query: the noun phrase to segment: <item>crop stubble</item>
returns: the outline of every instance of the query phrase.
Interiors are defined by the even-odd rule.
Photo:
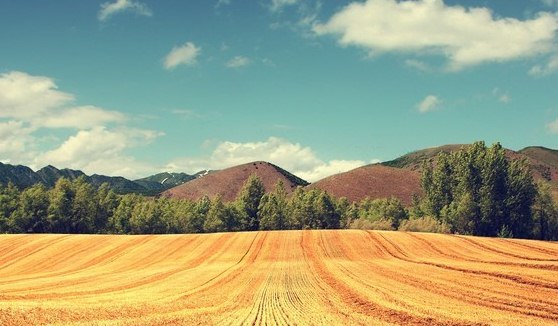
[[[349,230],[249,232],[194,235],[149,235],[127,236],[99,235],[0,235],[0,325],[59,324],[169,324],[259,325],[264,324],[320,324],[335,325],[352,324],[379,325],[392,324],[439,325],[526,324],[558,324],[558,243],[549,242],[498,239],[432,234]]]

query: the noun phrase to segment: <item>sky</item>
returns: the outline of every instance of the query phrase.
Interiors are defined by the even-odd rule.
[[[83,170],[87,174],[119,175],[133,179],[165,171],[193,173],[206,169],[219,169],[258,160],[270,161],[311,182],[367,164],[390,160],[414,150],[448,144],[460,144],[483,140],[517,150],[533,144],[558,149],[558,0],[508,0],[504,1],[456,0],[427,0],[405,1],[388,0],[334,1],[308,0],[162,0],[99,0],[78,1],[0,0],[0,162],[27,165],[36,170],[46,165]]]

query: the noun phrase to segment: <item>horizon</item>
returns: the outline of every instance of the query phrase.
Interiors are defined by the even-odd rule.
[[[217,170],[253,161],[268,161],[310,182],[368,164],[389,161],[413,151],[450,144],[468,144],[480,139],[489,144],[497,142],[516,151],[529,146],[558,147],[558,94],[552,85],[558,85],[558,0],[508,1],[504,4],[473,0],[439,0],[401,1],[387,0],[343,1],[335,4],[309,0],[265,0],[255,3],[226,0],[159,3],[151,0],[106,0],[82,2],[66,1],[28,5],[18,1],[0,3],[2,18],[0,40],[5,46],[0,55],[0,163],[28,166],[35,171],[47,165],[109,176],[122,176],[132,180],[163,172],[195,173],[202,170]]]

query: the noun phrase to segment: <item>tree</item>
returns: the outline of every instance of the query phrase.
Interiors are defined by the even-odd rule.
[[[534,202],[536,192],[528,162],[515,160],[510,162],[503,147],[497,142],[488,149],[483,142],[478,142],[463,148],[459,151],[449,154],[442,153],[438,155],[436,165],[424,164],[421,183],[425,194],[424,200],[427,212],[450,226],[453,232],[487,236],[506,235],[504,236],[530,237],[533,227],[533,219],[531,208]]]
[[[92,233],[94,229],[94,224],[97,212],[98,203],[96,201],[96,195],[94,187],[86,181],[85,177],[81,176],[73,181],[72,186],[74,191],[74,195],[72,203],[72,209],[70,225],[70,233]]]
[[[542,240],[558,240],[558,210],[552,198],[550,184],[541,182],[537,186],[537,191],[533,208],[533,217],[534,223],[533,234],[535,238]]]
[[[13,232],[38,233],[43,233],[48,231],[48,224],[47,220],[49,203],[48,193],[46,187],[42,184],[38,183],[23,191],[20,196],[18,208],[12,213],[11,223],[11,228]]]
[[[140,204],[144,200],[139,195],[133,194],[127,194],[122,196],[117,207],[114,212],[114,213],[109,219],[108,226],[109,233],[127,234],[132,232],[130,222],[135,207]]]
[[[20,193],[16,186],[10,181],[6,187],[0,186],[0,233],[11,231],[9,225],[10,218],[15,210],[17,210]]]
[[[71,182],[65,178],[60,178],[56,183],[54,188],[50,192],[50,204],[48,208],[48,215],[47,219],[50,226],[51,232],[58,233],[71,233],[71,219],[73,212],[73,201],[75,194]]]
[[[260,204],[261,199],[265,193],[265,189],[263,184],[260,178],[253,173],[247,180],[244,184],[237,199],[239,203],[239,207],[241,211],[245,214],[248,223],[247,228],[249,230],[259,230],[258,208]]]
[[[226,225],[225,223],[226,215],[225,205],[223,204],[222,197],[219,195],[212,200],[204,224],[204,232],[221,232],[226,231]]]
[[[280,230],[287,229],[289,225],[287,217],[288,211],[287,196],[283,181],[279,180],[275,187],[274,191],[263,196],[258,209],[260,228],[262,230]]]
[[[119,205],[119,198],[110,187],[109,183],[103,183],[98,189],[96,194],[97,202],[97,207],[98,209],[95,218],[93,222],[95,232],[100,233],[104,233],[108,231],[110,217],[113,216],[116,210]]]

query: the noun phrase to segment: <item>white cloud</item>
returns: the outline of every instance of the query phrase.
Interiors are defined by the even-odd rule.
[[[417,108],[420,113],[425,113],[430,112],[435,110],[439,107],[442,102],[437,96],[433,95],[427,95],[418,105],[417,103]]]
[[[529,71],[530,75],[539,77],[548,75],[558,70],[558,55],[555,56],[550,58],[548,62],[544,65],[536,65],[532,67]]]
[[[139,15],[146,16],[152,16],[153,14],[150,8],[146,5],[142,3],[136,1],[128,0],[117,0],[114,3],[108,2],[101,4],[101,8],[98,14],[98,19],[101,21],[105,21],[114,15],[120,13],[128,11],[133,12]]]
[[[113,122],[121,122],[126,119],[122,113],[115,111],[110,111],[94,106],[88,106],[72,107],[74,96],[59,90],[54,80],[48,77],[30,75],[23,72],[14,71],[0,75],[0,118],[6,118],[31,124],[35,129],[42,128],[87,128]]]
[[[338,160],[324,161],[318,158],[315,152],[309,147],[304,147],[297,143],[293,143],[285,139],[275,137],[271,137],[266,140],[259,142],[249,142],[243,143],[227,141],[219,143],[216,146],[208,157],[178,159],[168,164],[165,169],[175,171],[187,171],[191,173],[205,169],[221,169],[254,161],[268,161],[281,167],[308,181],[312,182],[333,174],[347,171],[366,164],[364,161],[356,160]]]
[[[546,127],[549,132],[554,134],[558,134],[558,119],[555,120],[547,124]]]
[[[313,30],[318,35],[335,35],[342,46],[355,46],[366,49],[371,55],[392,52],[410,52],[424,54],[437,54],[447,58],[449,70],[459,70],[466,67],[488,62],[501,62],[540,55],[550,52],[555,46],[555,34],[558,29],[558,16],[553,13],[539,13],[535,18],[527,20],[495,17],[488,8],[467,8],[447,5],[441,0],[396,1],[392,0],[368,0],[364,2],[354,2],[348,5],[332,16],[326,23],[314,25]]]
[[[36,169],[51,163],[61,168],[69,167],[83,170],[87,173],[100,173],[110,175],[122,175],[128,177],[134,177],[157,169],[134,159],[126,153],[129,148],[144,145],[163,134],[154,131],[127,127],[124,125],[128,120],[122,112],[105,110],[92,105],[74,106],[74,95],[59,90],[52,78],[41,76],[34,76],[21,72],[10,72],[0,75],[0,161],[15,164],[24,164]],[[62,128],[73,128],[78,129],[77,133],[62,142],[55,137],[54,130]],[[59,146],[48,152],[45,147],[47,143],[50,148]]]
[[[121,122],[125,120],[125,116],[121,113],[116,111],[109,111],[93,106],[84,106],[80,107],[77,107],[66,110],[63,114],[50,116],[40,120],[41,126],[49,128],[73,128],[84,129],[93,127],[106,125],[108,123],[117,122]]]
[[[125,154],[126,149],[144,144],[151,141],[162,134],[150,130],[132,129],[125,129],[109,130],[104,127],[96,127],[89,130],[81,130],[63,142],[58,148],[44,153],[35,159],[35,165],[40,166],[48,164],[82,170],[87,174],[94,174],[94,173],[114,176],[119,175],[134,178],[142,175],[144,172],[153,169],[149,165],[137,161],[132,157]]]
[[[427,64],[421,61],[413,59],[407,59],[409,60],[405,60],[405,65],[409,67],[413,68],[420,71],[427,72],[432,70],[430,66]]]
[[[251,61],[250,60],[249,58],[242,56],[235,56],[226,63],[225,65],[230,68],[238,68],[243,67],[249,65]]]
[[[34,76],[21,72],[13,71],[0,75],[0,118],[9,118],[29,120],[48,111],[70,103],[74,98],[71,94],[65,93],[58,90],[54,81],[50,78],[42,76]]]
[[[17,162],[24,160],[32,155],[29,146],[32,142],[33,138],[31,135],[32,130],[24,125],[24,123],[20,121],[9,121],[5,122],[0,122],[0,161],[8,163],[12,161]]]
[[[492,92],[492,94],[496,97],[499,102],[506,104],[512,101],[512,99],[511,97],[508,93],[503,91],[498,88],[494,88]]]
[[[164,67],[168,70],[172,69],[179,65],[193,65],[197,62],[196,60],[201,52],[201,48],[196,46],[192,42],[188,42],[181,46],[175,46],[169,53],[166,57],[164,61]]]
[[[272,0],[271,3],[270,10],[273,12],[277,12],[284,8],[284,7],[297,4],[300,1],[298,0]]]

